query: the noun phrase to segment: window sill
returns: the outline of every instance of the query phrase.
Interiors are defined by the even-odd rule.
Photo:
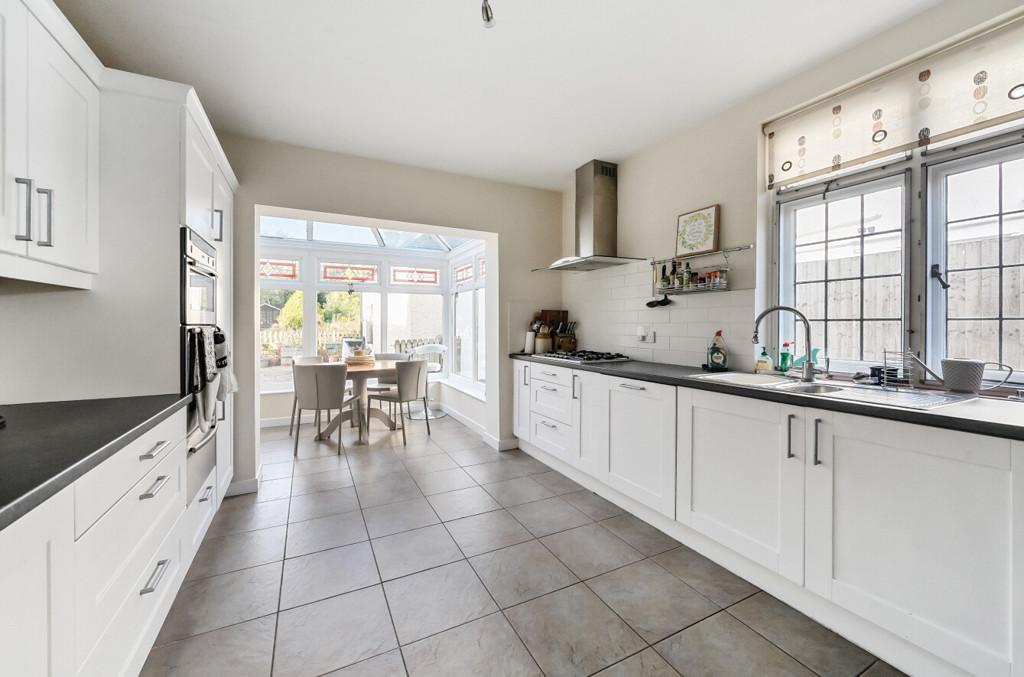
[[[437,382],[476,399],[481,402],[486,402],[486,386],[484,383],[474,382],[464,379],[448,377],[443,379],[438,379]]]

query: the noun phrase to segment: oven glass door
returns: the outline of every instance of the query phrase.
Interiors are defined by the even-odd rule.
[[[216,278],[194,267],[190,266],[186,269],[187,281],[185,292],[185,324],[204,324],[211,325],[216,324]]]

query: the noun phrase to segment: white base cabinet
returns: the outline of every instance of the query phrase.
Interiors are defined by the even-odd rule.
[[[531,441],[530,430],[530,363],[516,359],[513,363],[514,386],[513,391],[513,407],[514,411],[513,426],[513,434],[521,440]]]
[[[799,584],[803,583],[804,507],[803,492],[805,477],[804,413],[801,409],[755,399],[681,388],[678,394],[678,492],[677,519],[739,553]]]
[[[1014,510],[1021,517],[1020,492],[1016,494],[1011,441],[832,412],[813,412],[811,423],[817,422],[818,465],[807,465],[807,587],[844,608],[977,675],[1009,675],[1014,654],[1014,569],[1023,553],[1013,551]],[[1022,632],[1016,627],[1019,652]]]

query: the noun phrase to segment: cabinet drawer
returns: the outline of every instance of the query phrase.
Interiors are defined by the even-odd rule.
[[[189,566],[203,539],[219,504],[217,480],[217,468],[213,468],[202,484],[192,503],[188,505],[182,520],[180,529],[182,536],[183,557],[186,567]]]
[[[158,545],[135,577],[112,622],[80,666],[77,673],[78,677],[103,677],[138,674],[167,614],[179,587],[183,574],[181,535],[173,526]]]
[[[184,444],[179,443],[93,526],[75,545],[76,577],[76,644],[81,656],[85,655],[112,620],[127,596],[137,593],[133,588],[158,546],[175,527],[184,510],[184,473],[185,453]]]
[[[530,387],[530,410],[545,417],[553,419],[562,423],[571,425],[575,423],[574,410],[574,395],[572,386],[562,385],[541,381],[534,381]]]
[[[164,459],[168,454],[186,435],[186,413],[183,408],[158,424],[79,479],[74,483],[75,517],[75,538],[79,538],[138,481]]]
[[[567,461],[574,457],[578,448],[580,432],[578,427],[565,424],[561,422],[536,413],[531,413],[531,440],[533,444],[545,451]]]
[[[530,363],[530,373],[531,381],[538,380],[567,386],[571,385],[573,370],[569,368],[536,363]]]

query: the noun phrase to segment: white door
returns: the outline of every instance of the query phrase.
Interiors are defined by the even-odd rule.
[[[1008,675],[1013,650],[1012,600],[1016,587],[1012,567],[1024,536],[1017,537],[1018,551],[1013,553],[1014,511],[1020,519],[1024,488],[1019,473],[1012,473],[1014,457],[1008,440],[838,413],[814,412],[808,420],[808,442],[812,447],[815,426],[819,449],[817,466],[811,452],[807,468],[807,588],[976,675]]]
[[[675,387],[627,379],[610,378],[608,389],[607,425],[608,443],[607,484],[641,503],[670,517],[675,516],[675,471],[676,391]]]
[[[33,237],[26,211],[31,203],[27,155],[27,10],[19,0],[0,0],[0,75],[2,82],[0,89],[0,123],[3,134],[3,145],[0,160],[3,164],[3,182],[0,186],[0,250],[26,256],[28,249],[27,237]]]
[[[513,360],[514,367],[515,385],[513,392],[514,398],[514,409],[513,432],[519,439],[527,442],[531,441],[530,432],[531,428],[530,417],[530,371],[528,362],[520,360]]]
[[[218,324],[225,333],[228,344],[229,358],[233,361],[235,356],[233,348],[234,340],[232,305],[233,193],[229,183],[218,170],[215,176],[213,215],[213,243],[217,249],[218,259],[217,302]],[[218,489],[217,496],[224,497],[233,475],[233,395],[228,395],[227,400],[219,405],[220,409],[216,444]]]
[[[198,127],[191,116],[187,116],[186,139],[185,184],[186,188],[185,203],[185,225],[189,226],[205,239],[212,242],[214,238],[213,224],[214,180],[216,169],[210,150]]]
[[[803,580],[804,432],[803,410],[766,401],[689,389],[679,389],[678,434],[678,494],[677,519],[752,560],[801,584]]]
[[[603,482],[607,481],[609,445],[608,405],[609,399],[609,389],[613,379],[609,377],[587,371],[577,371],[575,389],[580,402],[580,444],[575,458],[571,462],[582,471]]]
[[[99,90],[39,22],[30,17],[28,35],[28,170],[34,182],[33,206],[34,234],[28,253],[30,257],[88,272],[97,272],[99,253],[98,233],[99,219]]]
[[[0,616],[0,654],[3,658],[2,673],[10,675],[74,675],[74,596],[75,574],[73,547],[74,537],[73,489],[68,487],[0,532],[0,595],[4,609]]]

